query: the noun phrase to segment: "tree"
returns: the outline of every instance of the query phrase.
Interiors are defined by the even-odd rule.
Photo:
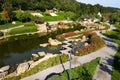
[[[6,13],[7,13],[6,17],[8,15],[10,20],[12,21],[13,16],[14,17],[13,13],[13,9],[12,5],[8,2],[7,1],[3,3],[5,4],[2,5],[2,8],[5,14]]]
[[[8,12],[4,9],[2,13],[3,14],[3,18],[6,24],[7,21],[8,23],[9,17]]]
[[[34,19],[33,18],[33,17],[30,13],[26,12],[22,12],[20,11],[16,13],[16,16],[15,16],[18,21],[24,22],[28,22]]]

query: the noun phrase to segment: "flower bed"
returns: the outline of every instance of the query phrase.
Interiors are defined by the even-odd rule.
[[[103,47],[105,44],[104,40],[95,33],[90,32],[92,33],[88,32],[87,32],[86,36],[91,36],[90,37],[91,41],[89,45],[85,46],[84,47],[77,50],[78,52],[79,53],[74,52],[74,55],[80,56],[78,55],[84,55],[97,50]],[[89,33],[89,35],[87,34]]]
[[[69,32],[67,33],[61,34],[56,36],[56,39],[58,39],[62,37],[66,38],[64,37],[68,37],[73,36],[78,34],[75,32]]]

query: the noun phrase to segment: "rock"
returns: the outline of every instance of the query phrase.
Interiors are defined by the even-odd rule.
[[[32,54],[32,56],[37,58],[38,57],[40,56],[37,54]]]
[[[86,43],[84,45],[86,46],[90,44]]]
[[[12,24],[16,24],[15,20],[14,22],[13,20]]]
[[[55,39],[55,42],[59,45],[63,43]]]
[[[45,52],[38,52],[38,55],[41,56],[45,56],[46,55]]]
[[[82,36],[81,42],[85,42],[87,40],[86,37],[87,36]]]
[[[38,28],[39,32],[47,32],[47,28],[45,24],[35,24],[38,26],[37,30]]]
[[[10,66],[8,65],[9,66],[5,66],[1,68],[0,67],[0,72],[4,72],[8,70],[9,70]]]
[[[47,43],[43,43],[45,44],[40,44],[41,47],[46,47],[50,44]]]
[[[54,56],[53,55],[52,53],[47,53],[48,54],[44,57]]]
[[[17,71],[17,75],[18,75],[25,72],[26,71],[30,68],[30,64],[27,62],[25,63],[23,63],[19,64],[16,71]]]
[[[30,64],[30,65],[34,63],[34,61],[32,60],[27,62]]]
[[[56,46],[60,44],[63,44],[61,43],[56,40],[54,40],[51,38],[50,37],[48,41],[51,46]]]
[[[1,78],[5,77],[8,73],[8,71],[6,71],[1,73],[0,74],[0,78]]]
[[[80,31],[76,30],[77,31],[73,31],[78,34]]]
[[[80,52],[76,51],[77,54]]]

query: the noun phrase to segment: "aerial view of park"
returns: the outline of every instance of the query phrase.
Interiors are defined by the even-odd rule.
[[[0,0],[0,80],[120,80],[120,22],[120,1],[118,0],[113,1],[107,0]]]

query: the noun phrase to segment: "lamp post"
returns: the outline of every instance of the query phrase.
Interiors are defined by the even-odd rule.
[[[72,49],[70,52],[70,76],[69,74],[70,80],[72,79],[72,67],[71,69],[72,61]]]
[[[71,49],[69,57],[70,57],[70,75],[69,76],[70,80],[72,80],[72,70],[71,66],[72,64],[72,53],[74,50],[74,44],[75,46],[74,41],[72,44],[73,48]]]

